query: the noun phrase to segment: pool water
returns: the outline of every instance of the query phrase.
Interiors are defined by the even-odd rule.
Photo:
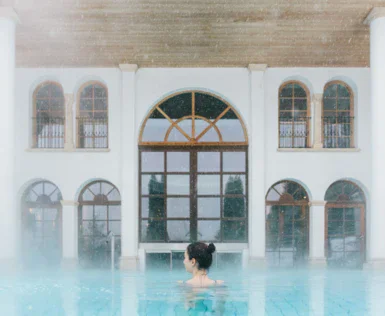
[[[0,315],[165,315],[385,315],[385,273],[362,271],[302,271],[289,270],[285,271],[250,272],[216,271],[210,274],[213,278],[225,280],[227,286],[202,289],[179,285],[177,281],[189,278],[186,272],[166,272],[154,271],[145,273],[131,273],[103,271],[49,272],[27,272],[16,275],[3,275],[0,279]]]

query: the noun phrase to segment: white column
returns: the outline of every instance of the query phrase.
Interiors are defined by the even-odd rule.
[[[136,270],[138,267],[138,202],[138,181],[137,177],[138,169],[138,147],[137,138],[138,134],[136,130],[135,113],[135,90],[137,65],[129,64],[120,64],[121,74],[122,103],[121,112],[121,124],[122,128],[121,143],[121,173],[122,177],[121,182],[121,196],[122,204],[121,208],[122,212],[121,219],[122,228],[121,233],[122,250],[120,265],[121,270]]]
[[[321,268],[326,267],[325,250],[325,201],[312,201],[310,206],[309,231],[309,266],[312,267]]]
[[[383,197],[385,184],[385,143],[383,138],[385,134],[385,125],[382,120],[385,116],[385,26],[385,7],[381,8],[373,8],[365,21],[366,24],[370,24],[370,56],[371,78],[371,109],[372,165],[371,201],[370,218],[368,225],[368,240],[370,244],[369,251],[367,256],[368,266],[385,268],[385,232],[384,228],[385,218],[385,206]]]
[[[65,109],[66,113],[65,120],[65,136],[64,149],[67,151],[73,151],[75,146],[74,145],[73,132],[74,128],[73,127],[74,123],[73,118],[73,108],[74,98],[73,94],[66,94],[64,95],[65,101]]]
[[[16,192],[14,186],[15,140],[15,39],[15,30],[18,19],[17,15],[12,7],[0,7],[0,94],[1,98],[0,151],[0,250],[0,263],[7,265],[13,266],[16,259],[17,249],[17,225]]]
[[[249,64],[250,77],[251,119],[249,122],[249,134],[250,138],[249,157],[249,240],[249,267],[265,267],[265,171],[265,109],[265,101],[264,97],[266,64]]]
[[[62,208],[62,266],[65,268],[73,268],[77,266],[78,260],[78,202],[73,201],[61,200]]]
[[[313,148],[323,148],[322,135],[322,102],[323,94],[314,94],[313,96],[314,112],[314,131]]]

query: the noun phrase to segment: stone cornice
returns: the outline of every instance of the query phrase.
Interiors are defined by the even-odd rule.
[[[133,72],[135,73],[137,71],[138,67],[138,65],[136,64],[119,64],[119,67],[122,72]]]
[[[62,200],[60,201],[62,206],[78,206],[79,204],[78,202],[70,200]]]
[[[363,24],[370,25],[371,22],[378,18],[385,17],[385,7],[374,7],[369,13],[365,19]]]
[[[267,64],[249,64],[248,67],[249,71],[262,71],[262,72],[266,71],[266,70],[268,66]]]
[[[1,7],[0,5],[0,19],[3,18],[10,19],[14,21],[15,23],[19,24],[20,22],[20,20],[17,13],[16,12],[12,7]]]

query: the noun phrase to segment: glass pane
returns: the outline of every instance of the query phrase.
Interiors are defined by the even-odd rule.
[[[93,221],[83,221],[81,224],[81,234],[84,236],[92,236],[93,234],[94,229],[93,228]]]
[[[192,97],[191,93],[183,93],[178,95],[177,95],[170,98],[165,101],[159,106],[171,119],[176,120],[183,117],[187,116],[191,116],[192,112]]]
[[[336,99],[332,98],[324,98],[323,105],[324,103],[324,111],[329,111],[336,110],[336,108],[337,104]],[[324,116],[329,117],[327,116],[331,116],[327,114],[329,113],[324,112]]]
[[[183,263],[184,259],[184,252],[172,252],[171,256],[172,258],[172,270],[183,270],[184,272],[185,268]]]
[[[280,101],[280,111],[289,111],[293,110],[293,99],[291,98],[281,98]]]
[[[142,220],[141,227],[141,239],[143,242],[148,241],[158,241],[165,240],[165,222],[161,220],[154,220],[150,219],[148,220]]]
[[[302,86],[298,84],[294,84],[294,97],[305,97],[307,96],[306,93],[305,89]]]
[[[167,228],[168,240],[171,241],[189,241],[190,239],[190,221],[170,220],[168,221],[167,222]]]
[[[345,220],[352,221],[360,221],[361,219],[361,209],[359,208],[346,208],[345,211]],[[346,193],[346,188],[345,191]]]
[[[281,88],[280,93],[280,97],[292,97],[293,95],[293,85],[291,84],[286,84],[285,86]]]
[[[225,197],[224,198],[224,205],[223,207],[224,217],[245,217],[246,215],[246,198],[242,197],[233,198]]]
[[[48,208],[44,209],[44,220],[49,221],[55,221],[57,218],[59,214],[57,209],[53,208],[49,209]]]
[[[164,176],[162,175],[142,175],[142,192],[140,192],[144,195],[151,194],[164,194]]]
[[[108,232],[107,231],[107,222],[105,221],[95,221],[94,224],[93,231],[93,235],[96,236],[104,237],[107,236]]]
[[[178,194],[183,195],[189,195],[190,193],[190,176],[188,175],[167,175],[167,194],[170,195]]]
[[[53,86],[53,84],[45,84],[41,86],[37,92],[36,95],[37,98],[47,98],[51,95],[50,90],[51,90],[51,86]]]
[[[93,201],[95,197],[96,196],[92,193],[91,192],[89,189],[86,189],[83,194],[82,196],[82,200],[85,201]]]
[[[56,229],[55,222],[51,221],[45,221],[44,224],[44,236],[47,237],[51,237],[55,236],[56,232]]]
[[[224,194],[245,194],[246,187],[245,180],[245,176],[243,175],[223,175],[223,182]]]
[[[121,234],[121,222],[119,221],[110,221],[109,224],[109,230],[116,236],[120,236]]]
[[[218,152],[198,152],[198,172],[219,172],[220,170],[220,153]]]
[[[188,218],[190,215],[190,199],[188,198],[168,198],[167,201],[167,216],[168,218],[177,217],[184,217]]]
[[[338,236],[340,237],[329,237],[328,240],[328,253],[329,255],[334,252],[343,252],[344,250],[344,237],[342,236]]]
[[[294,110],[302,111],[306,111],[307,109],[307,99],[294,99]],[[307,113],[306,114],[307,116]]]
[[[281,195],[275,190],[274,189],[270,189],[267,195],[266,201],[267,200],[268,201],[279,201]]]
[[[198,180],[197,187],[199,196],[200,195],[219,195],[220,193],[220,176],[218,175],[198,175]]]
[[[46,99],[37,99],[36,102],[36,111],[48,111],[49,105],[49,101]]]
[[[190,168],[190,153],[188,152],[167,152],[167,171],[170,172],[189,172]]]
[[[345,236],[344,240],[345,244],[345,251],[360,251],[361,249],[361,238],[358,236]]]
[[[339,84],[338,87],[338,96],[341,97],[350,97],[350,94],[348,88],[343,85]]]
[[[242,269],[242,254],[240,253],[218,253],[217,256],[217,267],[220,269]]]
[[[91,85],[93,84],[89,85],[85,87],[84,88],[81,92],[81,96],[79,97],[84,98],[92,98],[93,96],[93,85]]]
[[[156,110],[155,110],[145,124],[145,125],[142,136],[142,141],[147,142],[153,141],[154,142],[160,142],[164,141],[166,134],[167,131],[171,124],[170,123],[166,118],[164,118],[162,114]]]
[[[220,222],[219,220],[215,221],[207,220],[200,220],[202,221],[198,221],[198,240],[205,241],[219,241],[221,236],[220,227]]]
[[[212,120],[216,119],[228,106],[222,101],[210,95],[206,94],[199,93],[195,93],[195,113],[197,116],[201,116],[206,118]]]
[[[350,99],[338,99],[338,109],[341,110],[350,110]]]
[[[120,195],[117,189],[116,188],[110,192],[107,197],[109,201],[120,201]]]
[[[266,236],[266,251],[276,251],[278,248],[280,243],[279,239],[279,235],[273,234],[268,233]]]
[[[223,141],[226,142],[241,142],[245,141],[245,137],[243,129],[241,122],[237,119],[227,119],[225,118],[227,114],[224,117],[219,120],[216,124],[222,136]],[[231,110],[227,112],[231,112]]]
[[[246,153],[244,152],[224,152],[223,155],[223,171],[226,172],[245,172],[246,170]]]
[[[95,216],[95,220],[107,220],[107,206],[102,206],[96,205],[94,206]]]
[[[220,217],[220,198],[198,198],[198,218]]]
[[[164,170],[164,152],[142,152],[141,155],[141,164],[142,172],[163,172]]]
[[[93,210],[94,206],[92,205],[83,205],[82,207],[81,205],[81,209],[82,219],[85,220],[93,220]],[[88,191],[87,189],[86,191]],[[93,198],[93,195],[92,196]]]
[[[354,235],[358,236],[361,235],[361,222],[359,221],[345,221],[345,226],[344,233],[347,235]]]
[[[80,111],[92,111],[93,109],[93,100],[91,99],[80,99],[80,103],[79,108],[80,106]],[[82,114],[81,116],[83,116]]]
[[[147,269],[152,270],[150,269],[159,270],[170,270],[171,265],[170,258],[170,253],[146,253],[146,271]]]
[[[344,209],[342,208],[328,208],[328,219],[329,221],[333,221],[337,220],[338,221],[342,221],[343,219],[343,213]]]
[[[164,203],[164,198],[162,197],[157,197],[151,196],[153,197],[146,198],[142,198],[142,204],[141,206],[142,210],[142,214],[141,216],[145,218],[147,217],[156,218],[160,218],[164,217],[165,212],[164,211],[165,208]]]
[[[107,93],[106,89],[103,86],[96,84],[94,86],[94,97],[97,98],[107,98]]]
[[[94,108],[95,110],[106,111],[108,107],[107,106],[107,99],[95,99],[94,102]]]
[[[170,142],[188,142],[189,140],[186,136],[181,133],[178,129],[174,127],[170,133],[168,138],[167,141]]]
[[[245,221],[231,221],[223,220],[222,222],[223,240],[226,241],[246,241],[246,225]]]
[[[185,119],[178,123],[179,127],[189,136],[192,137],[192,120],[190,119]]]
[[[108,205],[109,213],[108,215],[110,220],[120,220],[121,218],[121,206],[119,205]]]
[[[335,84],[331,84],[333,85],[329,85],[325,90],[324,95],[326,97],[336,97],[337,95],[337,85]]]
[[[30,208],[29,211],[33,216],[34,218],[34,220],[41,221],[43,220],[43,209],[39,208]]]
[[[218,132],[214,128],[210,128],[198,141],[199,142],[219,142],[220,140]],[[201,135],[197,133],[197,136]]]
[[[343,226],[344,226],[342,221],[329,221],[328,224],[328,234],[329,236],[336,235],[343,235],[344,231]]]

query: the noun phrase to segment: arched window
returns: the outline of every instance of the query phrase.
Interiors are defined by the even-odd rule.
[[[140,160],[140,242],[186,242],[198,240],[203,241],[230,242],[247,242],[247,135],[245,126],[236,111],[224,100],[209,93],[197,91],[187,91],[167,98],[154,107],[144,122],[139,138]]]
[[[354,148],[354,106],[353,93],[349,86],[342,82],[338,81],[329,82],[325,87],[323,98],[323,144],[324,148]]]
[[[304,148],[310,146],[310,139],[309,135],[310,127],[310,120],[309,93],[306,87],[301,83],[296,81],[292,81],[286,83],[280,87],[279,92],[279,148]]]
[[[64,148],[65,128],[65,110],[63,89],[58,83],[52,82],[44,82],[35,89],[33,96],[34,107],[33,112],[33,129],[32,146],[36,148]]]
[[[38,267],[44,265],[55,265],[60,263],[61,255],[61,204],[62,196],[60,190],[53,183],[46,181],[39,181],[28,187],[24,193],[22,199],[22,237],[23,255],[24,263],[29,267],[34,266]]]
[[[269,190],[266,197],[266,257],[269,265],[282,267],[299,266],[307,263],[309,244],[309,198],[305,189],[298,183],[291,181],[282,181],[273,185]]]
[[[361,188],[354,183],[349,181],[337,181],[329,187],[325,195],[325,200],[327,203],[325,208],[326,228],[326,253],[329,266],[336,267],[361,268],[365,260],[365,197]]]
[[[98,82],[88,82],[79,90],[78,99],[77,124],[77,148],[108,148],[108,92],[106,87],[102,84]]]
[[[85,267],[110,267],[111,251],[110,240],[107,235],[111,232],[115,235],[115,257],[117,265],[121,250],[121,202],[120,193],[114,185],[105,181],[97,181],[89,184],[82,190],[79,199],[79,256],[80,264]]]

